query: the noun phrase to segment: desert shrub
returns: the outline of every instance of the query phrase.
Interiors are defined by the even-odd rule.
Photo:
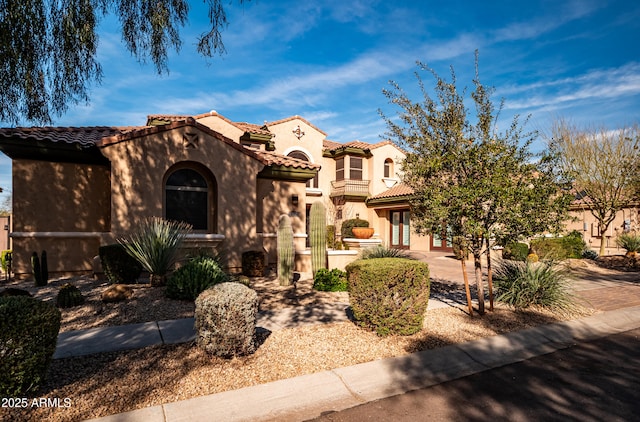
[[[123,246],[119,244],[112,244],[99,247],[99,255],[104,273],[108,281],[114,284],[131,283],[135,283],[140,276],[142,270],[142,266],[136,259],[129,255]]]
[[[357,218],[353,219],[346,220],[342,223],[341,227],[341,231],[342,239],[347,238],[353,238],[354,236],[353,231],[352,233],[352,228],[357,227],[369,227],[369,221]]]
[[[256,319],[258,310],[258,297],[256,292],[248,287],[238,283],[222,283],[202,292],[195,301],[195,311],[196,343],[200,348],[213,355],[227,358],[246,355],[254,353],[256,349],[255,340]]]
[[[425,311],[428,303],[430,287],[428,264],[414,260],[394,258],[377,258],[379,259],[356,260],[347,266],[349,297],[355,320],[360,326],[373,330],[380,336],[385,336],[390,334],[407,335],[413,334],[421,330]]]
[[[531,250],[538,255],[541,259],[562,260],[570,258],[574,258],[578,259],[582,258],[582,253],[587,247],[580,233],[575,231],[566,236],[557,238],[543,238],[533,239],[531,242]]]
[[[335,249],[336,247],[336,230],[335,225],[327,225],[326,228],[327,248],[331,249]]]
[[[370,248],[363,249],[360,254],[360,259],[390,258],[397,258],[412,259],[408,253],[400,249],[393,248],[389,248],[382,245],[378,245]]]
[[[10,250],[2,250],[0,254],[0,264],[3,271],[6,272],[8,271],[12,257],[12,251]]]
[[[336,268],[331,270],[325,269],[320,269],[315,273],[313,288],[319,291],[327,291],[331,292],[342,291],[347,291],[347,273],[341,270]]]
[[[574,299],[570,292],[569,277],[565,268],[552,261],[534,263],[530,262],[505,261],[499,263],[494,270],[493,279],[496,290],[496,299],[516,309],[523,309],[535,305],[557,311],[570,310],[574,305]]]
[[[640,235],[629,233],[621,233],[616,239],[616,244],[627,251],[627,253],[632,252],[640,252]]]
[[[539,261],[539,258],[537,254],[533,253],[529,254],[528,253],[526,260],[528,262],[534,263]]]
[[[259,277],[264,276],[265,268],[264,257],[264,253],[261,251],[246,251],[242,253],[242,274],[249,277]]]
[[[529,247],[527,244],[518,242],[512,242],[506,244],[503,249],[502,254],[503,259],[510,260],[521,261],[525,261],[529,252]]]
[[[56,298],[56,306],[60,308],[67,308],[71,307],[78,306],[84,303],[84,298],[81,293],[81,292],[77,287],[70,283],[65,283],[60,289]]]
[[[166,275],[174,266],[178,258],[180,248],[186,236],[191,231],[191,226],[185,222],[168,221],[158,217],[153,217],[143,221],[135,232],[124,238],[117,241],[124,246],[125,250],[141,264],[143,268],[149,272],[152,285],[164,285]]]
[[[173,299],[186,300],[195,300],[200,293],[211,286],[228,281],[229,277],[221,268],[217,261],[210,257],[202,256],[193,259],[173,273],[168,280],[165,292],[166,296]]]
[[[30,297],[22,296],[0,297],[0,397],[19,397],[27,393],[35,391],[44,380],[53,355],[55,351],[57,338],[60,326],[60,311],[53,305]]]
[[[598,253],[590,249],[585,249],[582,254],[582,258],[585,259],[596,260],[598,257]]]

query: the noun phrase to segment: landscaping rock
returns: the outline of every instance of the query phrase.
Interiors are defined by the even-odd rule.
[[[123,284],[114,284],[108,288],[101,294],[101,298],[103,302],[118,302],[126,300],[130,298],[133,294],[132,288]]]
[[[605,268],[617,270],[622,271],[640,271],[640,256],[635,256],[635,257],[623,255],[611,255],[609,256],[602,256],[598,257],[595,261],[598,266]]]
[[[255,335],[256,331],[256,321],[258,309],[258,296],[255,291],[244,285],[237,283],[221,283],[201,293],[195,301],[195,313],[196,341],[197,345],[208,353],[218,356],[227,358],[246,355],[254,353],[256,349]]]

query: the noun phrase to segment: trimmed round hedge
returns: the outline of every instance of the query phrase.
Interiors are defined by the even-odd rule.
[[[0,397],[17,397],[35,391],[44,380],[53,355],[55,351],[61,316],[60,312],[54,305],[26,296],[12,296],[8,297],[0,297]]]
[[[426,263],[414,260],[401,258],[375,258],[377,259],[357,260],[347,266],[349,296],[355,320],[360,326],[373,330],[380,336],[393,335],[411,335],[421,330],[428,302],[430,290],[429,269]]]

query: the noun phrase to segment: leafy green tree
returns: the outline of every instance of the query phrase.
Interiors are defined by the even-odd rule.
[[[497,119],[503,103],[496,109],[491,99],[493,89],[485,87],[479,80],[476,55],[476,75],[471,99],[476,109],[473,117],[464,104],[466,91],[461,92],[457,89],[455,72],[451,69],[451,81],[446,81],[424,64],[418,62],[419,70],[431,73],[435,80],[434,97],[430,94],[419,72],[415,74],[423,97],[421,102],[413,102],[399,85],[392,82],[392,88],[383,91],[388,100],[399,107],[399,122],[382,114],[387,124],[389,137],[408,151],[403,167],[404,182],[414,190],[414,197],[410,200],[413,226],[418,233],[431,235],[442,233],[444,227],[448,227],[452,236],[463,238],[466,246],[473,256],[480,314],[484,313],[484,295],[481,258],[483,253],[489,254],[492,239],[502,240],[528,236],[545,231],[558,229],[566,218],[570,196],[562,188],[566,188],[568,181],[564,175],[553,170],[559,156],[545,153],[537,156],[530,152],[530,145],[537,136],[535,132],[524,132],[517,115],[506,132],[497,132]],[[465,263],[462,261],[470,313],[472,313]]]
[[[619,211],[628,206],[637,198],[640,191],[640,130],[637,125],[612,131],[604,128],[582,130],[562,119],[554,124],[549,142],[550,148],[558,153],[562,158],[562,164],[565,170],[571,173],[575,180],[575,190],[586,202],[591,213],[598,223],[600,233],[605,233]],[[605,242],[601,241],[599,255],[605,255]]]
[[[114,14],[120,22],[123,42],[128,50],[141,62],[151,60],[159,73],[167,72],[168,49],[179,51],[182,43],[179,31],[188,21],[189,4],[188,0],[0,0],[0,55],[2,62],[0,69],[0,120],[17,123],[22,119],[41,124],[51,124],[52,114],[59,116],[67,110],[69,105],[89,100],[88,86],[101,81],[102,69],[97,59],[98,39],[96,32],[100,19],[109,14]],[[197,52],[209,57],[218,52],[222,54],[225,50],[220,31],[228,24],[222,0],[207,0],[210,29],[198,37]]]

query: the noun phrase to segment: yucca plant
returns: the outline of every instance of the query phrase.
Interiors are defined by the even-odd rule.
[[[616,239],[616,243],[621,247],[626,250],[629,255],[640,252],[640,235],[629,233],[621,233]]]
[[[158,217],[153,217],[143,221],[135,231],[127,237],[118,240],[128,253],[138,261],[146,271],[150,272],[150,281],[152,285],[161,285],[165,283],[167,273],[172,270],[177,260],[180,248],[187,235],[191,230],[191,225],[183,222],[168,221]]]
[[[412,259],[409,254],[404,251],[400,249],[385,247],[387,246],[378,245],[378,246],[370,248],[363,249],[360,255],[360,259],[388,258],[399,258]]]
[[[493,273],[493,281],[497,291],[496,299],[518,310],[524,309],[534,305],[554,311],[571,311],[575,306],[575,300],[570,291],[570,279],[566,268],[552,261],[537,262],[504,260],[499,262]]]

